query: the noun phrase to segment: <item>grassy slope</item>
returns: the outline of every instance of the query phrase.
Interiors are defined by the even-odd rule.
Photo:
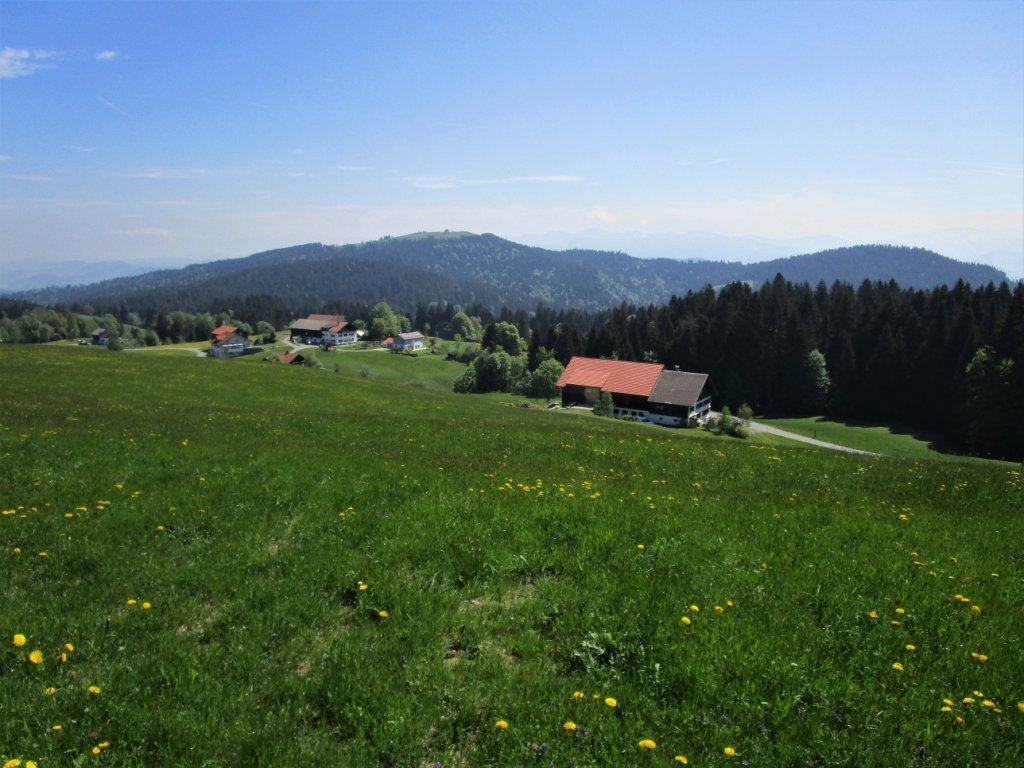
[[[758,422],[803,435],[849,447],[883,454],[887,456],[915,459],[941,460],[946,459],[959,462],[979,460],[954,454],[943,453],[937,450],[928,436],[909,432],[901,432],[889,426],[855,421],[840,421],[819,417],[800,418],[758,418]]]
[[[386,379],[281,366],[80,349],[4,347],[0,415],[0,596],[0,758],[36,759],[40,766],[90,764],[94,745],[108,741],[104,765],[536,765],[541,743],[558,765],[665,765],[678,753],[695,765],[910,765],[922,754],[936,765],[1007,765],[1024,758],[1024,530],[1022,478],[1004,465],[869,458],[745,443],[541,411],[496,407],[489,400],[390,384]],[[45,655],[41,666],[26,661],[34,648]],[[658,742],[653,753],[636,746],[645,737]],[[28,636],[24,648],[9,642],[15,632]]]

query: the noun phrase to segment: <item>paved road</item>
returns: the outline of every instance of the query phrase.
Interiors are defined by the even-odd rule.
[[[751,421],[748,427],[753,433],[765,433],[774,435],[823,448],[856,454],[876,456],[880,454],[839,445],[819,440],[779,429],[775,427]]]

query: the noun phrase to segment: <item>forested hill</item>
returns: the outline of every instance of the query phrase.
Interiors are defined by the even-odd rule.
[[[625,303],[640,305],[665,303],[671,296],[740,280],[758,285],[780,274],[793,283],[893,281],[904,287],[925,288],[965,281],[975,286],[1006,280],[1005,274],[989,266],[958,262],[924,249],[878,245],[858,246],[758,263],[640,259],[616,252],[585,250],[554,251],[522,245],[489,234],[423,233],[339,247],[313,243],[259,253],[243,258],[211,262],[85,285],[20,292],[16,297],[46,304],[115,300],[160,311],[205,311],[224,298],[257,295],[273,296],[298,312],[338,300],[371,303],[383,300],[403,309],[439,299],[465,305],[532,307],[540,303],[557,308],[601,309]]]

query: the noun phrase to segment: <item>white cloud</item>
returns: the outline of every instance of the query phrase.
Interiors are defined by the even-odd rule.
[[[86,153],[91,153],[95,151],[95,148],[76,145],[64,145],[69,149],[79,152]]]
[[[155,168],[142,171],[127,173],[123,175],[129,178],[150,179],[195,179],[206,175],[206,169],[177,169]]]
[[[101,61],[112,61],[117,58],[118,58],[119,54],[115,51],[109,50],[105,50],[100,52],[95,55],[96,60]]]
[[[42,67],[46,66],[44,62],[48,59],[59,57],[61,52],[40,50],[32,51],[25,49],[15,49],[6,46],[0,53],[0,78],[12,78],[30,75]]]
[[[117,113],[127,116],[128,113],[119,107],[108,100],[102,97],[97,97],[100,104]]]
[[[530,183],[576,183],[584,181],[583,177],[567,175],[539,175],[535,176],[515,176],[487,179],[458,179],[450,177],[438,176],[412,177],[408,179],[412,186],[423,189],[448,189],[465,186],[500,185]]]
[[[2,155],[0,155],[0,162],[10,160],[10,156]]]

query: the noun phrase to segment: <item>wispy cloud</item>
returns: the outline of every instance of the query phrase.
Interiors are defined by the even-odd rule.
[[[126,116],[129,114],[119,107],[103,97],[97,97],[100,104],[117,113]]]
[[[65,145],[66,148],[79,152],[84,153],[91,153],[95,151],[95,148],[91,147],[86,147],[78,145]]]
[[[47,60],[58,58],[62,52],[39,50],[31,51],[27,49],[15,49],[6,46],[0,53],[0,78],[11,78],[27,76],[46,66]]]
[[[10,156],[2,155],[0,155],[0,162],[6,161],[10,159]]]
[[[11,179],[19,181],[32,182],[51,182],[56,180],[55,177],[46,175],[19,174],[15,174],[10,176]]]
[[[123,175],[129,178],[150,179],[192,179],[201,177],[206,175],[206,169],[177,169],[155,168],[142,171],[127,173]]]
[[[568,175],[537,175],[535,176],[515,176],[487,179],[459,179],[441,176],[415,177],[410,178],[409,182],[415,187],[423,189],[447,189],[470,186],[550,183],[576,183],[585,181],[584,177]]]
[[[352,165],[337,165],[332,167],[336,170],[348,172],[354,172],[366,170],[366,166]]]
[[[100,52],[95,55],[95,59],[99,61],[103,61],[107,62],[112,61],[120,56],[117,51],[110,50],[105,50]]]

